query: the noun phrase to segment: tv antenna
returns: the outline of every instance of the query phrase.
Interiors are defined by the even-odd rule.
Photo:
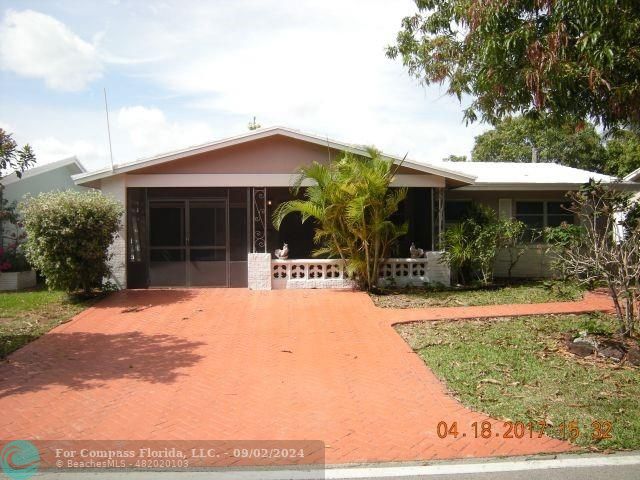
[[[112,173],[114,171],[114,167],[112,147],[111,137],[110,130],[109,113],[108,109],[107,96],[106,88],[103,88],[104,93],[104,97],[106,117],[108,136],[109,147],[110,159],[111,169]]]

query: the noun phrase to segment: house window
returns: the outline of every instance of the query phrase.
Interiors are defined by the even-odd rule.
[[[470,200],[447,200],[445,203],[445,229],[452,225],[459,223],[465,220],[469,215],[472,203]]]
[[[525,224],[532,240],[538,240],[543,228],[558,226],[564,222],[570,224],[574,224],[574,215],[565,209],[565,202],[553,201],[516,201],[516,213],[515,218]]]

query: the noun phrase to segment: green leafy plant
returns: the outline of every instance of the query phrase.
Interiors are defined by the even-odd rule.
[[[606,126],[640,124],[640,107],[638,39],[640,35],[640,4],[635,0],[546,0],[528,1],[416,0],[417,12],[403,19],[396,43],[386,51],[390,58],[400,57],[410,74],[427,84],[446,84],[449,93],[459,98],[470,96],[473,100],[465,112],[466,120],[473,121],[480,117],[493,123],[509,113],[537,114],[542,113],[558,120],[591,118]]]
[[[585,232],[583,226],[564,223],[556,227],[546,227],[542,233],[542,237],[548,246],[546,253],[550,255],[552,259],[552,268],[560,274],[561,278],[566,279],[570,276],[570,266],[567,262],[569,252],[574,249],[581,248]]]
[[[313,218],[316,223],[314,240],[318,247],[314,252],[314,256],[324,256],[343,259],[349,273],[363,288],[369,290],[376,288],[381,264],[398,238],[407,233],[407,224],[397,225],[391,221],[391,216],[398,210],[398,206],[406,196],[406,189],[389,187],[399,165],[385,158],[375,148],[367,148],[368,156],[360,156],[348,153],[326,165],[315,162],[302,168],[292,190],[297,195],[302,189],[303,184],[312,184],[304,189],[303,198],[282,203],[273,213],[274,227],[278,230],[285,216],[294,212],[300,213],[303,222]]]
[[[446,230],[443,235],[443,242],[444,252],[442,260],[450,266],[458,275],[463,283],[469,283],[474,277],[486,286],[493,281],[494,266],[497,254],[503,248],[510,249],[510,262],[509,273],[522,255],[517,253],[519,247],[518,243],[522,237],[526,226],[521,222],[510,219],[500,220],[492,208],[479,204],[472,204],[468,218]]]
[[[62,192],[48,192],[29,198],[20,205],[27,237],[24,247],[28,259],[44,276],[49,287],[74,292],[80,290],[85,294],[90,293],[92,289],[101,287],[109,272],[108,263],[110,256],[108,249],[118,231],[123,208],[120,203],[96,191],[80,192],[70,190]]]

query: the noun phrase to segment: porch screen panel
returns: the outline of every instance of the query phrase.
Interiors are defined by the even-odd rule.
[[[127,188],[127,288],[144,288],[148,287],[148,246],[147,223],[147,209],[146,188]]]
[[[248,283],[247,274],[247,255],[250,251],[249,233],[250,215],[249,206],[250,189],[246,188],[231,188],[229,191],[229,249],[230,253],[229,276],[229,286],[234,287],[247,287]]]
[[[227,286],[227,228],[226,199],[212,201],[196,200],[189,200],[188,237],[188,251],[189,265],[188,277],[190,286]]]
[[[418,247],[426,250],[430,250],[432,245],[432,218],[431,211],[432,207],[431,188],[417,187],[412,187],[407,189],[407,194],[405,200],[400,204],[397,212],[392,216],[392,220],[395,224],[400,225],[406,222],[408,225],[408,231],[406,235],[400,238],[390,253],[391,257],[402,258],[406,258],[410,256],[409,250],[412,242]]]
[[[149,276],[150,286],[186,286],[186,234],[185,201],[165,201],[155,202],[149,204],[149,241],[150,249]]]

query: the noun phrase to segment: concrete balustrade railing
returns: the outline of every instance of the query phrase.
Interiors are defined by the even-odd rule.
[[[342,261],[338,259],[271,259],[270,254],[249,254],[249,288],[258,290],[275,289],[327,288],[331,289],[354,288],[354,281],[348,277]],[[447,265],[441,262],[442,252],[426,252],[425,257],[415,259],[411,258],[394,258],[388,259],[381,265],[378,282],[380,286],[391,287],[422,286],[426,284],[439,284],[450,285],[450,271]]]

